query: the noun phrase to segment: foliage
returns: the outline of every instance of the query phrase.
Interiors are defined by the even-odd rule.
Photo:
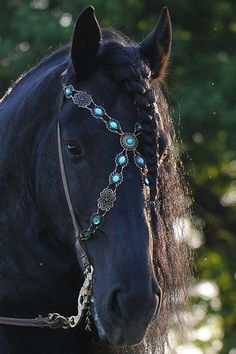
[[[139,40],[152,29],[156,22],[162,6],[169,6],[174,27],[174,37],[173,51],[168,79],[169,93],[177,128],[184,142],[182,154],[189,184],[193,194],[195,223],[203,231],[198,231],[198,235],[204,232],[203,244],[196,252],[196,261],[197,277],[207,284],[209,289],[215,289],[214,298],[210,298],[206,293],[196,290],[198,296],[195,300],[198,309],[199,321],[195,325],[195,335],[191,340],[206,353],[228,353],[231,348],[236,347],[235,333],[236,329],[236,292],[235,279],[236,239],[235,235],[236,225],[236,111],[235,99],[236,53],[234,46],[236,35],[236,2],[232,0],[213,1],[161,0],[157,1],[145,0],[94,0],[93,2],[103,26],[113,25]],[[61,1],[57,0],[1,0],[0,25],[0,92],[1,96],[18,75],[37,63],[40,59],[68,41],[72,33],[72,25],[78,14],[88,3],[84,0]],[[213,316],[219,320],[221,330],[217,336],[200,336],[199,331]],[[202,318],[199,311],[204,308]],[[221,339],[224,343],[221,349]]]

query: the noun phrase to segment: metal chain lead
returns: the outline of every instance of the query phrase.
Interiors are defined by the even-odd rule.
[[[62,322],[62,328],[64,329],[73,328],[77,326],[80,322],[81,321],[84,314],[86,311],[86,320],[90,313],[90,306],[89,308],[90,301],[92,294],[92,283],[93,273],[94,271],[92,266],[91,265],[85,270],[84,275],[85,277],[84,282],[79,294],[78,299],[78,304],[77,308],[78,310],[77,315],[75,315],[68,317],[63,316],[58,313],[50,313],[49,315],[49,319],[50,321],[59,320]],[[88,327],[86,324],[86,328]]]

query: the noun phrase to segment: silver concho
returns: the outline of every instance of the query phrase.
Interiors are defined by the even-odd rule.
[[[92,98],[91,95],[87,94],[87,92],[83,91],[79,91],[75,93],[75,94],[72,98],[74,104],[78,105],[78,107],[85,108],[89,106],[92,102]]]
[[[100,193],[100,197],[98,200],[98,208],[102,210],[107,212],[108,211],[114,206],[114,203],[116,199],[116,192],[111,189],[105,189]]]
[[[121,136],[120,141],[121,146],[127,150],[132,151],[136,149],[138,145],[138,141],[135,135],[130,133],[126,133]]]

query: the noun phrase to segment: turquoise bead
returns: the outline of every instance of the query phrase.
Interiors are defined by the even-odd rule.
[[[110,121],[109,123],[109,127],[113,129],[117,129],[118,128],[118,124],[114,121]]]
[[[127,144],[130,145],[132,145],[134,142],[132,138],[128,138],[127,140]]]
[[[142,130],[142,126],[141,123],[137,123],[136,127],[137,131],[141,132],[140,131]]]
[[[130,133],[125,133],[124,135],[123,133],[120,139],[120,143],[123,148],[130,151],[135,150],[138,144],[138,143],[137,139],[135,135]]]
[[[145,185],[148,186],[149,186],[150,183],[148,178],[146,177],[145,176],[144,181]]]
[[[120,155],[122,156],[119,156],[118,161],[119,165],[121,165],[125,164],[126,160],[126,157],[124,155]]]
[[[92,223],[95,225],[99,225],[101,221],[100,215],[95,215],[92,219]]]
[[[103,115],[103,112],[101,108],[95,108],[95,114],[99,116]]]
[[[66,96],[70,96],[72,92],[72,89],[69,87],[67,87],[65,91],[66,95]]]
[[[88,231],[84,231],[83,233],[82,231],[81,238],[85,240],[89,240],[92,236],[92,233]]]
[[[137,156],[136,161],[139,166],[144,166],[145,161],[144,161],[143,157],[139,156]]]
[[[117,172],[117,174],[114,174],[112,177],[112,181],[115,183],[119,182],[120,178],[120,176]]]

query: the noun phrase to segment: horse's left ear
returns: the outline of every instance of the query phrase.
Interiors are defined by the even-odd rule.
[[[162,79],[165,75],[167,69],[169,56],[170,55],[172,36],[172,32],[171,21],[168,9],[163,7],[159,22],[155,29],[143,40],[140,46],[140,52],[142,57],[148,64],[151,70],[152,78],[157,78]]]
[[[102,37],[101,29],[96,18],[94,8],[91,6],[89,6],[85,9],[84,9],[78,18],[75,26],[71,48],[71,57],[72,63],[78,79],[83,79],[89,76],[94,67],[96,63],[96,58],[100,45]]]

